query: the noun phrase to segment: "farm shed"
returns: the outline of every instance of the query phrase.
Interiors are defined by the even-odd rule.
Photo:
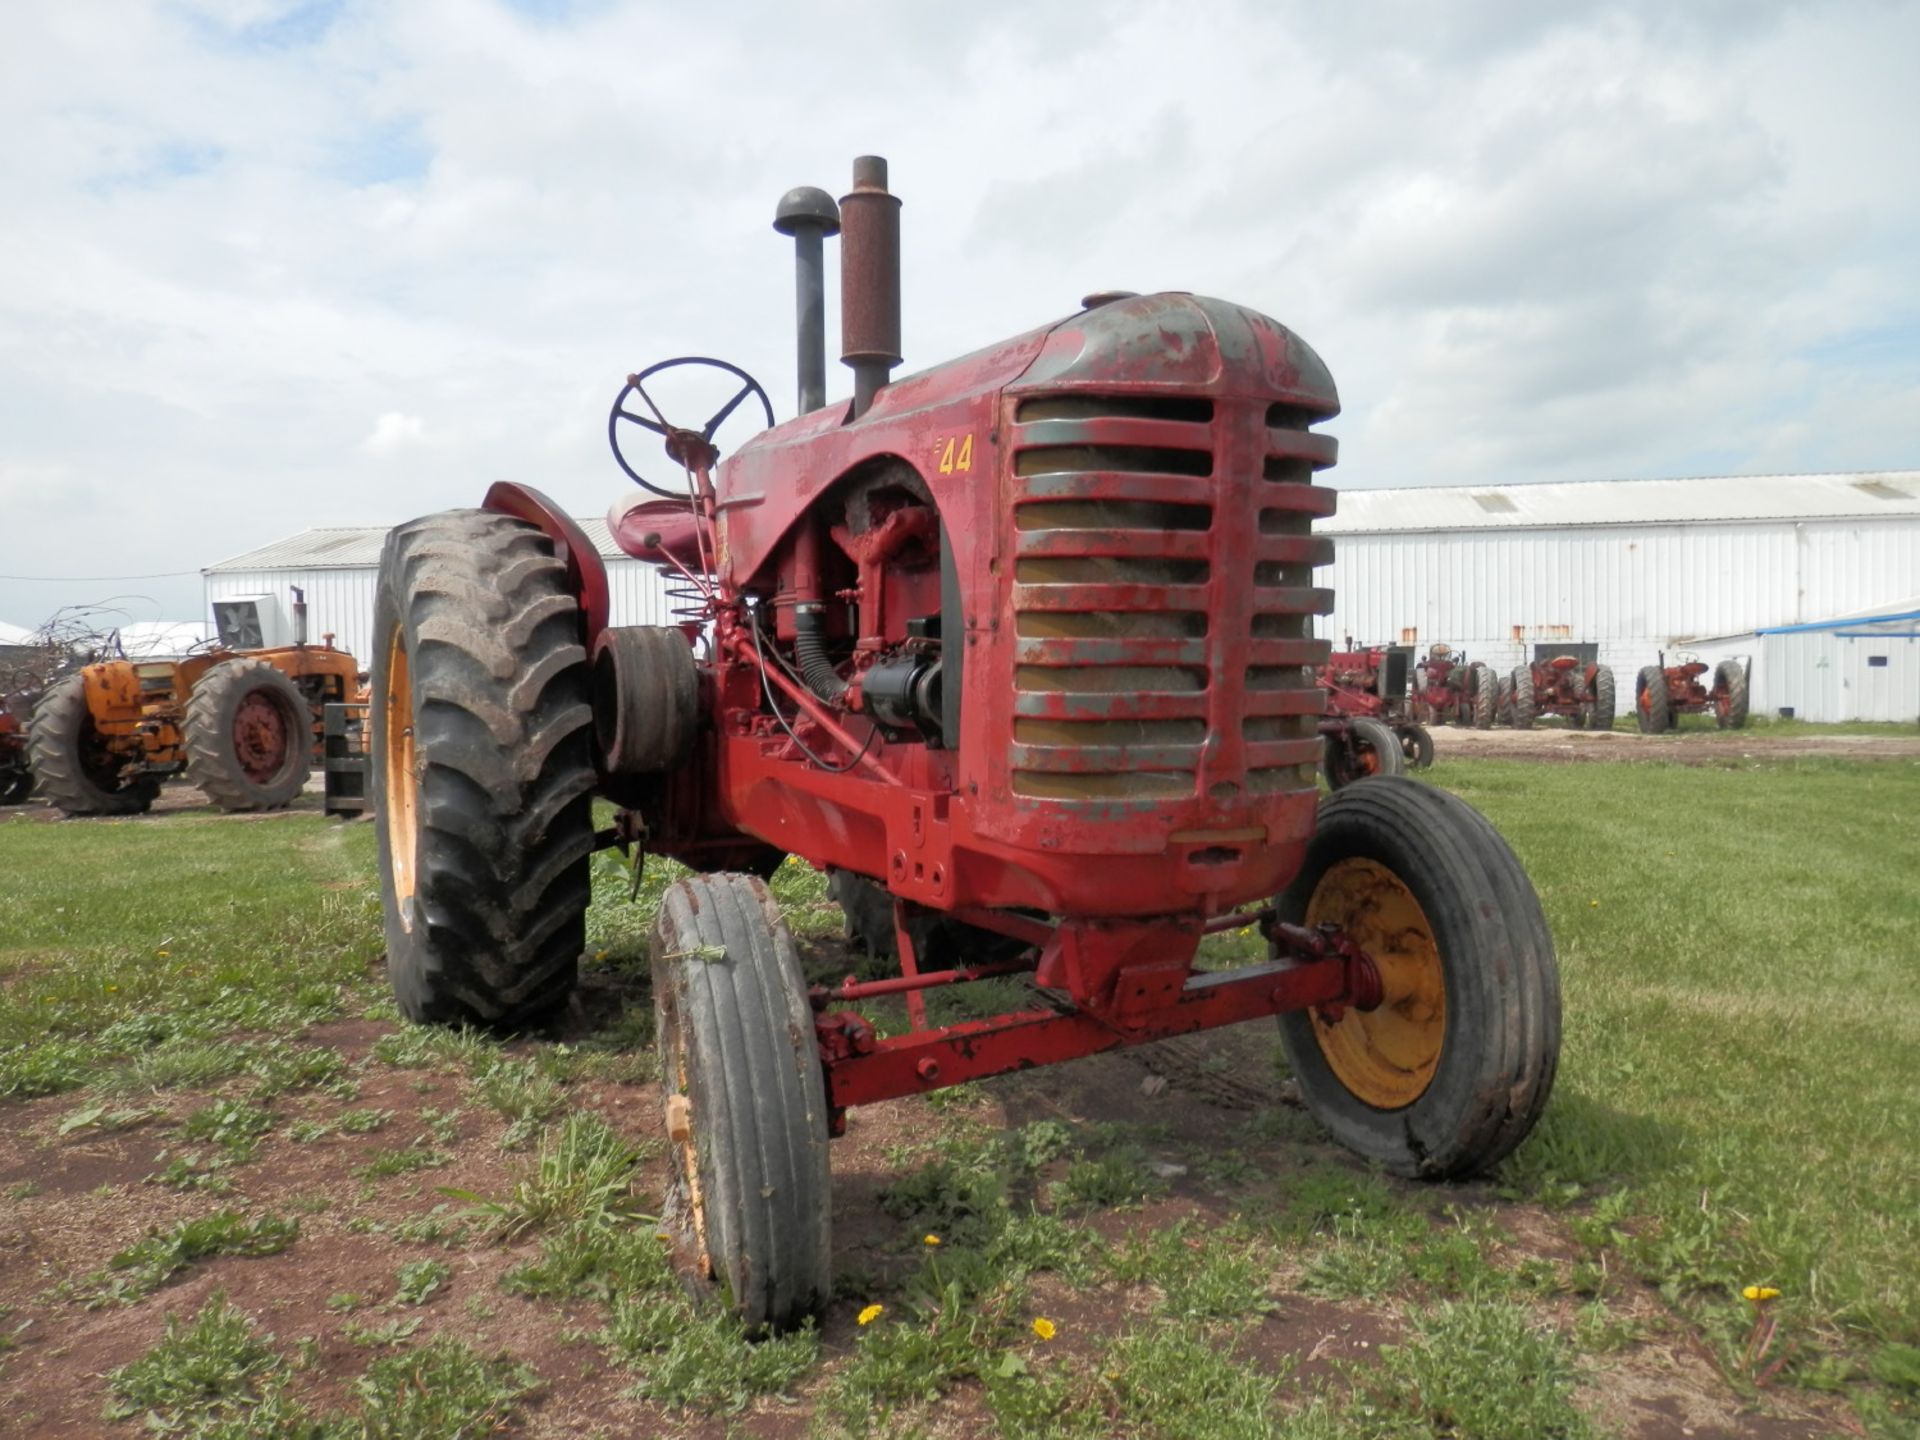
[[[1338,513],[1319,528],[1335,538],[1335,561],[1317,579],[1335,590],[1335,609],[1319,633],[1366,643],[1450,644],[1504,672],[1535,652],[1587,645],[1626,682],[1662,650],[1695,649],[1704,660],[1750,654],[1755,711],[1770,714],[1808,681],[1799,668],[1814,663],[1805,645],[1762,647],[1756,631],[1901,608],[1920,573],[1920,471],[1555,483],[1412,489],[1342,490]]]
[[[221,601],[267,596],[284,614],[290,602],[289,587],[300,587],[308,605],[308,637],[317,642],[324,633],[333,633],[335,643],[369,666],[373,655],[373,612],[378,564],[388,527],[316,528],[203,568],[208,613]],[[601,553],[608,572],[612,620],[618,624],[665,624],[670,619],[663,581],[654,566],[629,558],[612,543],[603,518],[580,518],[576,522]]]

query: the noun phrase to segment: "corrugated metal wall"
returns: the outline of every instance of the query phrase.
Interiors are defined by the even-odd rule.
[[[1762,674],[1770,678],[1764,694],[1765,713],[1773,714],[1782,706],[1792,706],[1797,718],[1822,722],[1849,720],[1912,722],[1920,719],[1920,639],[1902,636],[1860,638],[1823,631],[1762,636],[1755,668],[1756,683]]]
[[[206,603],[209,615],[214,601],[246,595],[274,595],[284,608],[290,601],[288,587],[299,586],[304,590],[308,607],[310,637],[317,641],[323,633],[332,632],[339,646],[349,651],[367,668],[373,655],[373,612],[376,569],[367,568],[287,569],[212,572],[205,577]],[[614,624],[666,624],[670,620],[664,582],[654,566],[628,559],[605,561],[609,580],[611,617]]]
[[[1739,523],[1338,536],[1333,564],[1317,580],[1335,589],[1335,612],[1322,623],[1322,635],[1372,643],[1450,644],[1505,673],[1543,641],[1593,641],[1624,684],[1662,650],[1690,637],[1737,636],[1762,626],[1824,619],[1911,597],[1920,586],[1920,523],[1902,520],[1866,525],[1857,522]],[[1776,698],[1766,667],[1756,660],[1754,701],[1769,708],[1794,701]],[[1705,659],[1759,648],[1752,640],[1731,646],[1695,646]]]

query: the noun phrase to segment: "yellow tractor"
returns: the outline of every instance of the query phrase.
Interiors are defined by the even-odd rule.
[[[265,648],[216,648],[175,660],[112,659],[88,664],[50,684],[34,708],[27,748],[41,795],[67,815],[127,815],[147,811],[165,779],[185,771],[213,804],[226,811],[256,811],[285,807],[299,794],[320,751],[322,705],[355,699],[360,683],[356,661],[326,638],[317,646],[305,644],[305,605],[296,589],[294,644]],[[226,617],[221,616],[222,642],[230,638]]]

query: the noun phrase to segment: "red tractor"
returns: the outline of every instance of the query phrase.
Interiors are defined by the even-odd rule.
[[[1317,676],[1328,697],[1328,711],[1319,724],[1324,743],[1323,772],[1332,790],[1370,775],[1401,773],[1406,767],[1427,768],[1434,760],[1434,743],[1429,729],[1406,715],[1411,651],[1403,648],[1355,647],[1349,641],[1345,650],[1333,652]]]
[[[1678,664],[1669,667],[1662,651],[1657,665],[1643,668],[1636,679],[1636,716],[1641,733],[1659,734],[1675,726],[1680,715],[1713,713],[1720,729],[1745,727],[1749,708],[1749,667],[1736,658],[1722,661],[1714,668],[1711,689],[1702,680],[1710,667],[1690,653],[1677,654]]]
[[[1558,716],[1576,721],[1576,728],[1611,730],[1615,716],[1615,680],[1609,666],[1585,662],[1574,656],[1562,655],[1515,667],[1508,687],[1502,685],[1500,711],[1516,729],[1530,729],[1537,717]]]
[[[389,971],[403,1013],[417,1021],[524,1028],[555,1012],[576,984],[594,849],[621,844],[679,860],[697,872],[668,886],[653,929],[653,988],[673,1180],[667,1208],[685,1257],[755,1328],[795,1325],[830,1297],[830,1144],[855,1106],[1231,1023],[1275,1016],[1304,1101],[1339,1141],[1397,1173],[1441,1178],[1479,1174],[1519,1144],[1543,1110],[1558,1061],[1559,995],[1553,944],[1532,885],[1494,828],[1457,797],[1399,778],[1318,796],[1321,643],[1309,627],[1332,601],[1311,579],[1331,551],[1310,529],[1335,501],[1312,477],[1335,460],[1335,441],[1314,429],[1340,409],[1330,373],[1303,340],[1251,309],[1183,293],[1095,295],[1070,316],[889,385],[899,355],[898,206],[878,157],[861,158],[844,201],[807,187],[784,197],[774,224],[797,241],[801,413],[779,425],[759,384],[722,361],[671,360],[629,376],[608,419],[621,467],[653,496],[615,505],[609,524],[620,547],[669,571],[687,600],[682,626],[613,627],[597,550],[555,504],[523,485],[496,483],[479,507],[399,525],[383,550],[375,624],[371,754]],[[899,973],[809,987],[763,877],[788,853],[888,894]],[[825,403],[821,241],[842,228],[843,356],[855,371],[852,401]],[[1023,978],[1032,1000],[1012,1012],[931,1027],[925,992],[991,976]],[[1203,936],[1253,923],[1270,939],[1270,962],[1217,974],[1193,966]],[[725,376],[724,402],[689,425],[655,398],[701,371]],[[979,943],[932,967],[917,940],[931,917]],[[859,1010],[900,996],[910,1028],[884,1035]],[[749,416],[766,430],[722,455],[716,435]],[[614,824],[595,832],[594,795],[620,807]]]
[[[26,731],[19,718],[12,712],[12,697],[0,697],[0,807],[23,803],[32,792],[34,781],[28,757]]]
[[[1448,644],[1434,644],[1416,670],[1410,704],[1413,719],[1430,724],[1454,724],[1487,730],[1494,724],[1500,689],[1492,667],[1480,662],[1469,663],[1464,653],[1456,654]]]

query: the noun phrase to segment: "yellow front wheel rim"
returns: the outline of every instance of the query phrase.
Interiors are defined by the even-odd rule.
[[[390,637],[387,654],[385,692],[381,699],[386,708],[383,726],[384,791],[382,798],[382,820],[389,842],[389,873],[403,928],[411,930],[418,834],[419,756],[415,737],[410,664],[398,626]]]
[[[1306,911],[1308,925],[1335,924],[1373,960],[1381,979],[1383,1002],[1370,1012],[1347,1007],[1336,1021],[1315,1011],[1313,1033],[1329,1068],[1348,1091],[1365,1104],[1383,1110],[1401,1109],[1419,1099],[1431,1084],[1441,1056],[1446,1022],[1445,972],[1432,928],[1418,900],[1398,876],[1374,860],[1355,857],[1336,862],[1320,877]]]

